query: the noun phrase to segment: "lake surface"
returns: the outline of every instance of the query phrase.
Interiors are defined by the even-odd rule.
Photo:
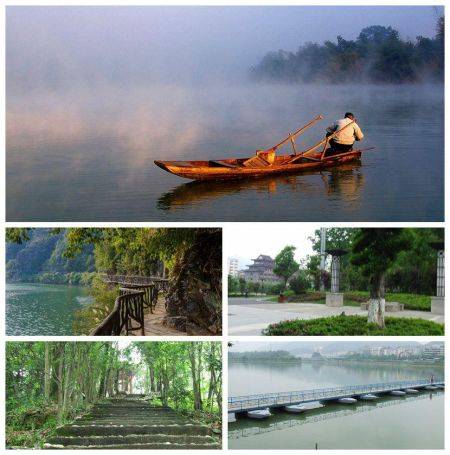
[[[14,336],[53,335],[73,335],[74,313],[92,300],[88,293],[88,288],[76,286],[17,283],[12,284],[6,284],[6,334]]]
[[[314,449],[317,442],[319,449],[436,449],[444,447],[444,392],[424,392],[417,396],[397,397],[386,397],[371,403],[363,402],[353,405],[328,405],[323,408],[297,415],[280,412],[263,421],[258,421],[246,418],[238,418],[237,422],[229,424],[228,446],[232,449]],[[360,364],[334,365],[319,363],[287,364],[270,365],[259,363],[241,363],[229,362],[229,396],[318,388],[330,386],[351,385],[411,379],[429,378],[432,373],[437,377],[443,377],[443,369],[431,366],[392,365]]]
[[[290,86],[249,84],[242,85],[193,87],[156,86],[124,88],[106,87],[80,88],[65,92],[37,92],[7,94],[6,201],[7,221],[394,221],[443,221],[444,193],[444,110],[442,86]],[[163,171],[153,164],[154,160],[214,159],[252,155],[256,149],[270,147],[318,114],[324,114],[326,119],[298,139],[297,149],[302,150],[322,137],[327,126],[348,110],[353,111],[366,136],[361,147],[375,146],[376,150],[367,152],[360,163],[321,173],[228,183],[192,183]]]

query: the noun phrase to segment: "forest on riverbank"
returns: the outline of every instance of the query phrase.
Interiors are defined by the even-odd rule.
[[[55,262],[67,264],[80,263],[80,267],[90,267],[89,283],[94,302],[85,306],[78,312],[74,328],[75,334],[86,334],[99,325],[112,311],[120,288],[105,282],[101,274],[131,276],[168,278],[168,286],[164,293],[165,306],[167,318],[178,319],[184,326],[179,329],[185,331],[187,325],[195,332],[216,334],[221,332],[222,284],[222,232],[220,228],[86,228],[52,229],[9,228],[6,233],[6,239],[10,249],[8,262],[11,270],[44,270]],[[32,273],[18,273],[14,276],[30,277]],[[14,259],[12,251],[18,248]]]
[[[67,230],[52,233],[52,229],[42,228],[29,231],[27,240],[20,243],[13,241],[6,241],[6,281],[10,283],[17,282],[55,284],[86,285],[90,284],[94,276],[95,265],[93,245],[86,245],[79,254],[71,258],[65,255],[67,244]]]
[[[296,52],[281,50],[267,53],[257,64],[250,69],[250,78],[256,81],[287,83],[320,83],[335,84],[358,83],[396,84],[405,83],[432,82],[444,83],[444,16],[437,20],[436,35],[432,38],[419,36],[414,40],[405,40],[400,37],[399,32],[391,27],[376,25],[364,28],[355,40],[347,40],[342,36],[338,36],[336,42],[327,41],[322,44],[311,42],[301,45]]]
[[[217,342],[7,342],[6,350],[6,447],[18,447],[39,448],[53,434],[56,428],[88,412],[94,404],[121,393],[121,378],[124,372],[133,377],[133,393],[145,394],[146,400],[154,405],[168,406],[220,430],[222,398],[222,367],[221,344]]]

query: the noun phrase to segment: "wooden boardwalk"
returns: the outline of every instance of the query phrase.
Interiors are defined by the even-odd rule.
[[[163,321],[166,315],[165,305],[163,297],[160,297],[152,314],[148,309],[144,317],[144,322],[145,336],[185,336],[186,332],[179,331],[174,328],[164,325]],[[141,334],[138,332],[133,332],[133,335],[137,336]]]

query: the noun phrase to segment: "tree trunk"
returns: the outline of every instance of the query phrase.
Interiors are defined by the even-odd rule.
[[[51,383],[51,371],[50,350],[50,346],[49,342],[45,342],[45,350],[44,383],[44,395],[47,405],[50,397]]]
[[[374,323],[381,328],[385,327],[385,273],[377,273],[372,276],[370,280],[370,298],[368,308],[368,323]]]

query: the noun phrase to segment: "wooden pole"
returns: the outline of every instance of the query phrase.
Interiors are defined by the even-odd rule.
[[[291,164],[298,160],[299,159],[304,156],[308,156],[311,152],[315,150],[319,147],[325,143],[325,145],[331,139],[336,136],[336,135],[355,123],[355,121],[352,121],[352,122],[346,125],[338,131],[335,132],[329,136],[323,139],[311,147],[302,152],[298,155],[294,157],[283,164]],[[322,156],[324,152],[325,151],[322,151]]]
[[[290,140],[292,145],[293,151],[295,155],[297,154],[296,149],[295,143],[294,139],[291,134],[289,134]]]
[[[270,151],[274,151],[283,145],[287,142],[293,139],[305,131],[318,121],[323,119],[323,115],[319,115],[313,119],[308,123],[300,128],[291,135],[290,135],[274,146],[265,150],[266,152]]]

